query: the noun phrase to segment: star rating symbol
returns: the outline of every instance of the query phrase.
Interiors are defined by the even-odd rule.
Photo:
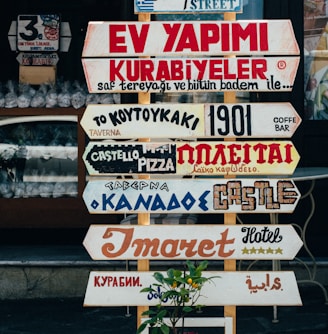
[[[267,254],[274,254],[274,251],[270,246],[267,250]]]
[[[245,246],[242,250],[242,254],[249,254],[249,251]]]
[[[261,246],[258,250],[258,254],[265,254],[265,248],[264,250]]]
[[[282,256],[283,252],[283,251],[280,247],[276,249],[275,252],[277,254],[281,254]]]
[[[261,247],[259,248],[255,248],[254,246],[250,248],[247,248],[246,246],[241,250],[242,254],[263,254],[261,255],[270,254],[278,254],[282,255],[283,253],[283,249],[279,247],[275,249],[270,247],[266,248]]]

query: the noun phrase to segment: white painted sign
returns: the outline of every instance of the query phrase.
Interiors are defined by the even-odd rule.
[[[134,0],[135,8],[135,13],[199,13],[212,13],[235,12],[242,13],[242,0],[205,0],[207,1],[201,0]]]
[[[71,41],[72,36],[71,33],[69,22],[61,22],[60,27],[60,34],[59,47],[60,47],[59,51],[64,52],[68,52]],[[10,27],[8,34],[8,39],[10,46],[11,51],[16,51],[18,50],[17,45],[17,21],[12,21]]]
[[[221,138],[230,137],[257,138],[290,138],[301,123],[301,119],[290,103],[280,103],[218,104],[151,104],[147,105],[129,104],[118,105],[88,104],[80,123],[90,139],[120,139],[149,137],[150,138],[173,138],[177,136],[183,138],[198,137],[196,138],[209,137]]]
[[[203,272],[204,276],[208,277],[219,276],[203,286],[201,295],[198,301],[199,304],[209,306],[226,306],[230,305],[245,306],[253,306],[257,305],[266,306],[279,305],[283,306],[292,305],[302,305],[296,280],[295,274],[291,271],[255,272],[251,271],[245,272],[224,272],[216,271],[214,272]],[[153,276],[153,272],[139,272],[135,271],[131,272],[103,271],[93,271],[90,273],[84,301],[84,306],[156,306],[160,301],[160,295],[164,292],[159,289],[158,294],[146,293],[141,293],[140,290],[151,285],[156,282]],[[168,300],[166,305],[170,306],[170,300]]]
[[[284,179],[268,179],[264,178],[254,179],[215,179],[211,178],[191,179],[144,180],[96,179],[88,182],[83,194],[84,201],[90,213],[100,214],[113,213],[138,213],[142,212],[165,213],[270,213],[286,213],[293,212],[300,197],[300,193],[292,180]]]
[[[294,258],[303,244],[292,225],[259,225],[236,225],[232,226],[222,225],[195,225],[190,228],[180,225],[119,226],[115,225],[91,225],[83,242],[84,246],[93,260],[140,260],[145,259],[158,260],[197,259],[220,260],[234,259],[255,260],[286,260]]]
[[[89,22],[82,53],[82,57],[103,57],[160,56],[189,55],[197,56],[216,55],[255,55],[259,56],[268,55],[299,55],[300,51],[294,34],[292,25],[290,20],[257,20],[247,21],[239,20],[237,21],[181,21],[123,22],[107,22],[101,21]],[[248,65],[244,64],[244,69]]]
[[[161,93],[180,92],[196,92],[205,91],[209,92],[226,91],[247,91],[256,92],[261,91],[272,92],[284,92],[292,90],[299,62],[299,57],[241,57],[223,58],[214,57],[210,58],[109,58],[83,58],[82,62],[89,93],[103,93],[120,92],[124,93],[135,92],[157,92]]]
[[[17,49],[20,51],[43,52],[44,51],[59,51],[60,29],[60,16],[56,14],[37,15],[27,14],[22,15],[18,15],[17,22]]]
[[[236,141],[186,142],[179,141],[175,142],[119,142],[102,141],[100,142],[89,142],[83,155],[83,159],[90,175],[112,175],[135,174],[161,174],[184,175],[287,175],[293,174],[300,158],[298,153],[291,141],[254,141],[248,142]]]

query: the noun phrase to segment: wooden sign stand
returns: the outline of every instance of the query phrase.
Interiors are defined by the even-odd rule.
[[[224,317],[229,317],[231,318],[233,323],[232,328],[232,334],[236,334],[236,306],[224,306]],[[235,225],[236,223],[236,214],[230,213],[226,214],[224,214],[224,224],[227,225]],[[236,260],[225,260],[224,263],[224,270],[227,271],[236,271]],[[235,92],[225,92],[224,95],[224,103],[235,103],[236,99],[236,95]],[[236,13],[231,13],[229,12],[224,14],[224,20],[227,21],[235,21],[236,19]],[[233,175],[228,177],[233,178]]]
[[[150,104],[151,100],[151,93],[138,92],[138,104]],[[138,225],[150,225],[150,213],[138,213]],[[137,260],[137,267],[138,271],[149,271],[149,260]],[[137,306],[137,327],[139,327],[141,323],[142,316],[141,316],[143,312],[148,310],[150,308],[147,306]],[[151,21],[151,14],[138,14],[138,21],[143,22],[147,22]],[[149,142],[151,138],[139,138],[138,141],[143,142]],[[150,179],[149,175],[139,175],[138,178],[141,179]]]
[[[233,333],[231,334],[236,334],[236,306],[224,306],[224,317],[231,317],[233,322]],[[150,225],[150,213],[138,213],[138,225]],[[151,101],[150,97],[150,93],[138,93],[138,104],[150,104]],[[224,260],[224,271],[236,271],[236,260]],[[224,224],[229,225],[236,225],[236,214],[230,214],[224,214]],[[224,103],[234,103],[236,100],[236,96],[235,92],[224,92]],[[149,271],[149,260],[138,260],[138,266],[137,264],[138,271]],[[138,306],[137,311],[137,326],[140,326],[142,317],[141,314],[150,308],[146,306]],[[138,14],[138,21],[143,22],[147,22],[151,20],[151,14]],[[224,20],[229,20],[231,21],[236,20],[236,13],[224,13]],[[150,141],[150,138],[140,138],[139,141],[144,142]],[[139,178],[144,179],[149,178],[149,175],[140,175]]]

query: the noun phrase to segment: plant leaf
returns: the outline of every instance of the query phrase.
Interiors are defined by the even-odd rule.
[[[163,274],[159,272],[155,272],[153,275],[156,280],[161,283],[163,283],[164,278]]]

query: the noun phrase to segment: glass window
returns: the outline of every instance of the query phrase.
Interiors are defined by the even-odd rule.
[[[48,197],[56,198],[61,197],[77,197],[77,170],[78,166],[77,157],[77,116],[27,116],[25,117],[9,117],[0,119],[0,197],[7,198]]]
[[[304,0],[304,80],[305,102],[305,111],[304,120],[328,120],[328,11],[327,0]]]

